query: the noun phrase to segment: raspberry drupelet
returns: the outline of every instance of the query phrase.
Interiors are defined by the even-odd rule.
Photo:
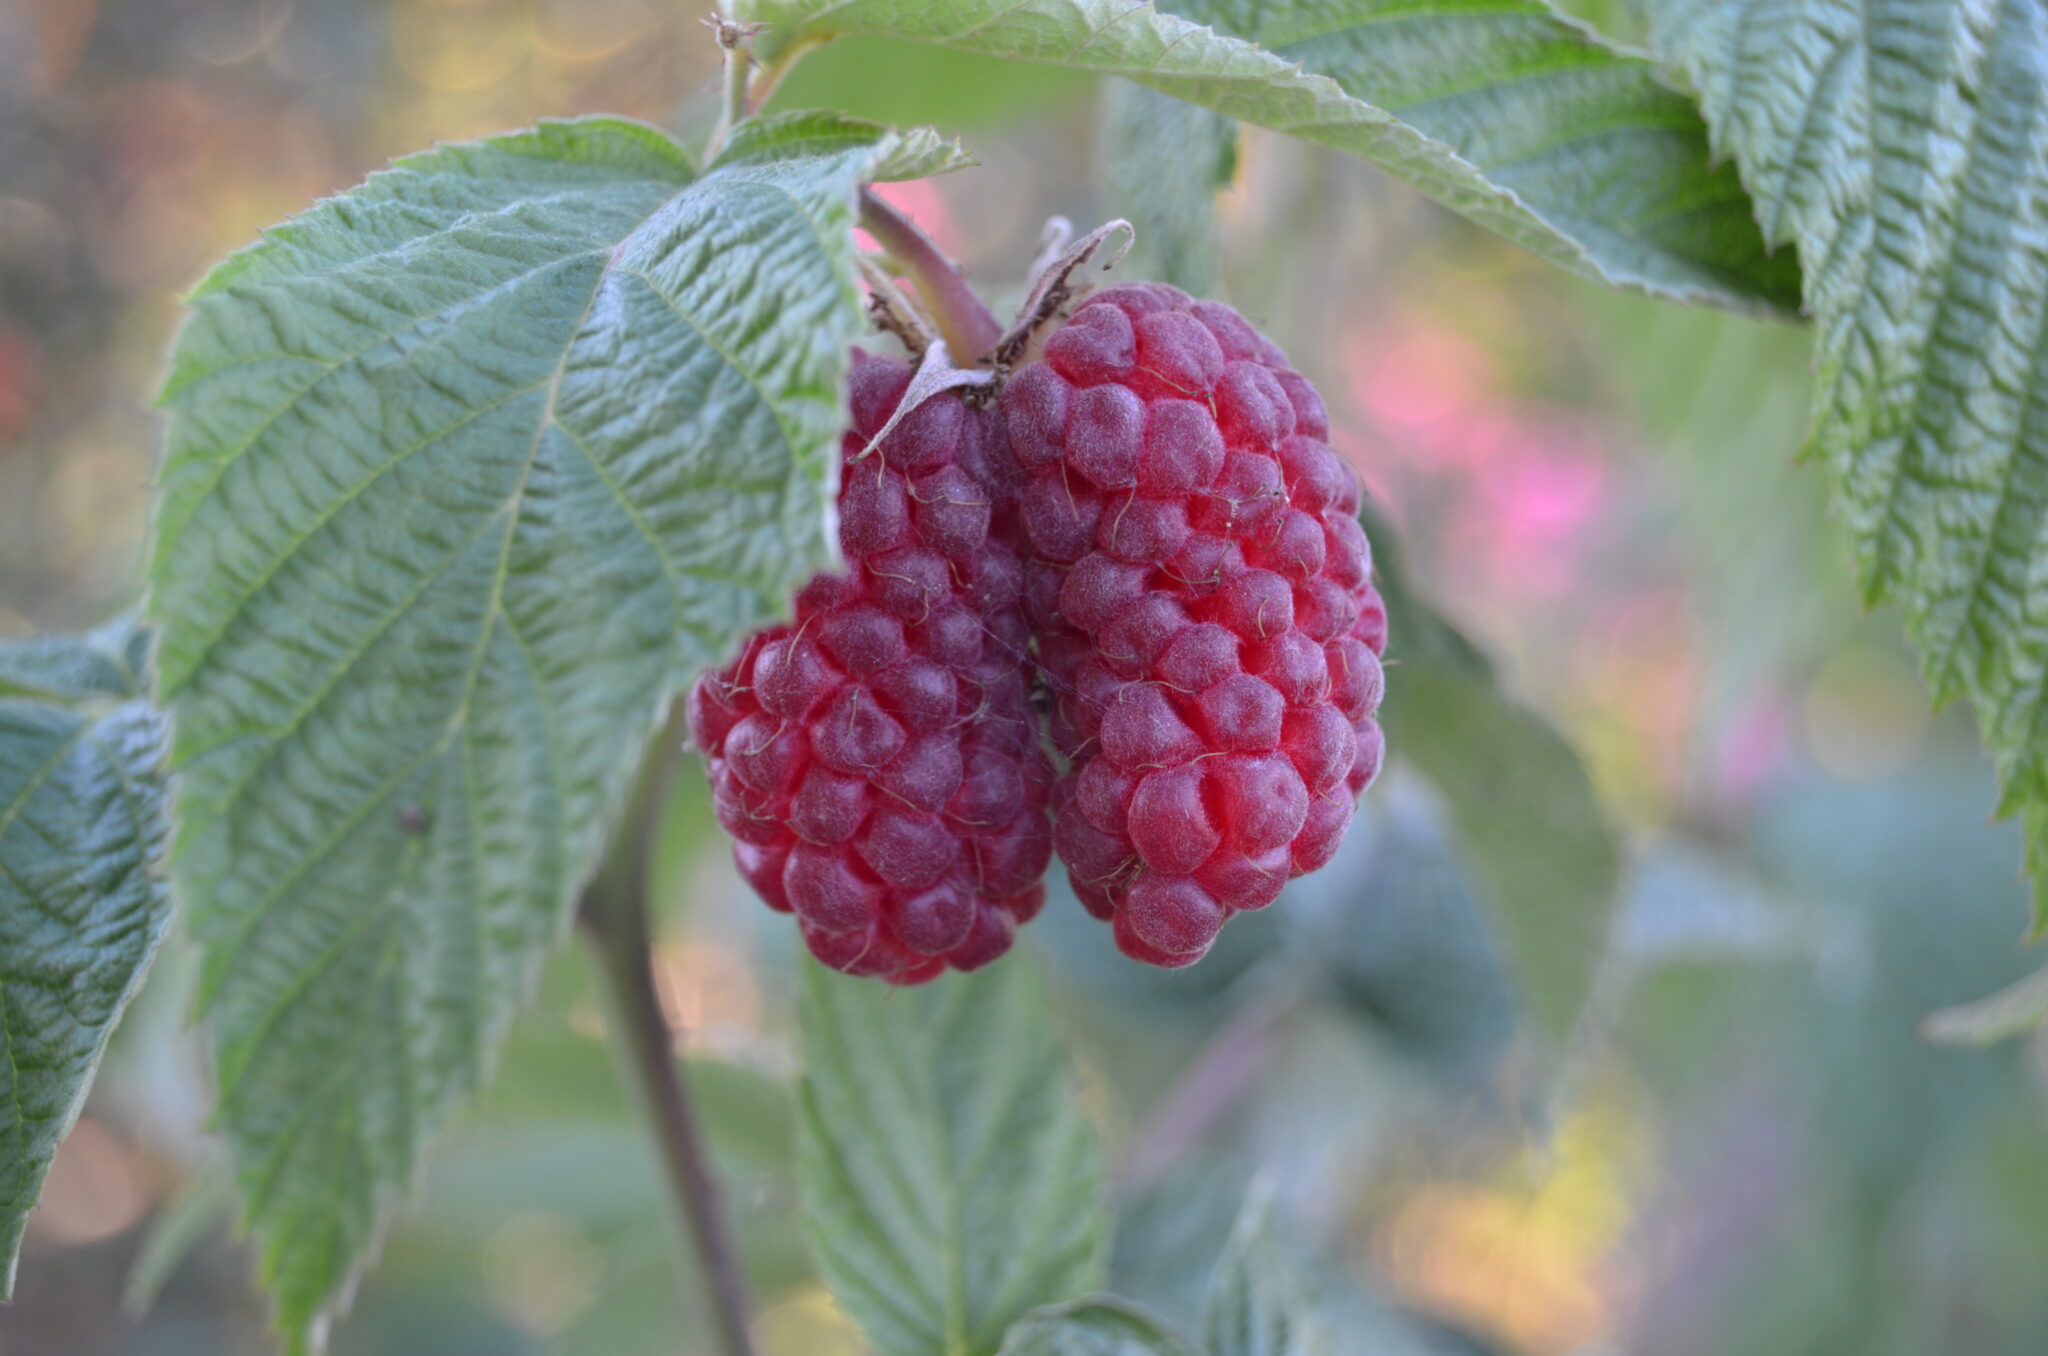
[[[1089,297],[1046,342],[1043,357],[1012,374],[999,400],[1012,453],[1025,478],[1018,505],[1027,532],[1026,605],[1052,702],[1051,739],[1070,765],[1060,784],[1054,842],[1083,904],[1113,925],[1116,944],[1131,958],[1170,967],[1199,960],[1232,912],[1269,905],[1288,878],[1319,868],[1333,857],[1362,791],[1378,772],[1385,612],[1373,583],[1354,473],[1327,447],[1327,414],[1311,385],[1233,309],[1159,284],[1118,284]]]
[[[717,817],[734,838],[738,869],[771,908],[792,912],[812,953],[832,968],[904,984],[924,983],[949,967],[970,971],[1000,956],[1043,903],[1053,775],[1029,700],[1029,639],[1021,605],[1023,576],[1009,462],[999,418],[946,393],[924,402],[871,446],[906,392],[912,370],[902,363],[857,353],[848,380],[852,427],[844,438],[838,526],[847,570],[819,575],[798,594],[792,620],[752,635],[733,664],[699,678],[687,706],[692,737],[709,761]]]

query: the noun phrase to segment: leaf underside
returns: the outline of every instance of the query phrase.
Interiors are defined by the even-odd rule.
[[[797,585],[832,558],[822,526],[849,343],[861,332],[851,238],[856,184],[876,169],[950,160],[934,137],[905,141],[863,125],[759,128],[742,152],[702,173],[656,128],[594,117],[420,153],[311,210],[220,265],[194,294],[164,391],[172,419],[157,511],[149,614],[160,630],[159,694],[174,718],[174,884],[203,953],[200,1001],[217,1054],[219,1115],[283,1329],[311,1348],[348,1295],[392,1201],[417,1175],[427,1143],[474,1089],[589,873],[646,737],[688,676],[784,609]]]
[[[2048,969],[2039,970],[1982,999],[1964,1005],[1935,1010],[1923,1016],[1919,1029],[1924,1038],[1937,1044],[1984,1046],[2029,1033],[2048,1020]]]
[[[1107,1294],[1035,1311],[1013,1325],[1007,1333],[999,1356],[1203,1356],[1188,1339],[1157,1316],[1128,1301]]]
[[[169,919],[168,893],[153,867],[164,837],[163,791],[158,769],[163,739],[162,722],[144,698],[140,678],[147,643],[133,626],[117,623],[89,636],[0,643],[0,1299],[10,1293],[17,1248],[58,1146],[76,1119],[114,1026],[139,985]]]
[[[1042,973],[1026,954],[971,975],[950,974],[928,986],[901,992],[806,961],[800,1010],[804,1074],[799,1089],[799,1167],[807,1233],[822,1276],[877,1349],[893,1356],[992,1356],[1011,1323],[1032,1308],[1073,1299],[1099,1282],[1104,1224],[1096,1138],[1075,1104],[1072,1076]]]
[[[1212,292],[1216,265],[1213,223],[1215,197],[1235,172],[1237,124],[1215,112],[1128,81],[1116,80],[1105,83],[1097,116],[1097,165],[1108,210],[1132,223],[1134,240],[1121,267],[1126,274],[1164,282],[1198,296]]]
[[[1201,1329],[1202,1343],[1211,1356],[1338,1356],[1341,1349],[1319,1305],[1314,1281],[1290,1241],[1280,1231],[1268,1189],[1257,1184],[1249,1194],[1210,1280],[1204,1301]]]
[[[1827,464],[1868,601],[1897,600],[1937,700],[1968,697],[2002,776],[2001,811],[2023,816],[2038,919],[2048,898],[2048,414],[2038,396],[2048,378],[2048,14],[2029,0],[1757,0],[1652,0],[1655,39],[1693,78],[1717,143],[1739,164],[1771,238],[1795,243],[1807,269],[1806,301],[1819,326],[1818,385],[1809,450]]]
[[[1789,252],[1770,255],[1734,171],[1711,160],[1704,126],[1690,100],[1661,83],[1654,63],[1608,45],[1536,0],[1504,0],[1477,7],[1448,0],[1311,0],[1283,6],[1236,0],[1183,0],[1169,13],[1121,0],[754,0],[746,10],[771,26],[758,48],[767,62],[796,44],[845,35],[886,36],[1127,77],[1168,94],[1366,159],[1510,240],[1595,281],[1685,300],[1788,315],[1797,307],[1798,267]]]

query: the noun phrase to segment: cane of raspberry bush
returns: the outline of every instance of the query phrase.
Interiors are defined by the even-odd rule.
[[[701,677],[687,705],[692,737],[709,761],[717,817],[734,838],[739,871],[772,908],[793,913],[812,954],[836,969],[908,985],[986,964],[1009,949],[1017,926],[1039,912],[1051,850],[1048,817],[1053,778],[1029,700],[1029,640],[1021,610],[1023,564],[1008,542],[1022,539],[1002,484],[1007,457],[999,419],[946,393],[917,406],[877,444],[869,441],[895,411],[912,376],[906,365],[857,353],[848,383],[853,426],[844,438],[839,513],[845,572],[819,575],[798,594],[793,619],[751,636],[732,665]]]
[[[1318,396],[1279,350],[1229,308],[1157,284],[1119,284],[1090,297],[1006,385],[999,400],[1013,456],[1025,475],[1018,506],[1027,533],[1026,602],[1052,702],[1051,738],[1071,766],[1060,784],[1055,844],[1083,904],[1113,925],[1117,945],[1132,958],[1164,966],[1188,965],[1204,954],[1231,913],[1270,904],[1286,880],[1329,862],[1383,756],[1378,724],[1386,620],[1357,516],[1359,490],[1350,469],[1327,447],[1327,418]]]

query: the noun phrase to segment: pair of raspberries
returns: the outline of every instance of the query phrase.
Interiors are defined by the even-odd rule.
[[[1043,875],[1056,849],[1084,906],[1112,924],[1118,948],[1139,961],[1179,967],[1201,958],[1232,911],[1269,905],[1287,880],[1329,862],[1383,754],[1378,724],[1385,628],[1351,470],[1330,451],[1323,403],[1280,351],[1228,307],[1155,284],[1121,284],[1092,295],[983,409],[947,393],[921,403],[876,442],[913,376],[903,363],[855,354],[839,508],[846,572],[818,575],[797,597],[793,620],[753,635],[733,663],[700,679],[688,704],[692,737],[709,758],[716,808],[744,876],[771,907],[793,913],[811,951],[828,966],[907,985],[992,962],[1044,903]],[[1042,687],[1062,774],[1047,756],[1033,686]]]

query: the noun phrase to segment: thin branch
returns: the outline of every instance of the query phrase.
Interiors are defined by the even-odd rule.
[[[750,117],[753,109],[748,97],[754,62],[748,40],[766,30],[764,25],[739,23],[715,13],[703,22],[712,30],[723,57],[723,75],[720,118],[709,138],[702,158],[707,166],[717,155],[735,127]]]
[[[671,718],[650,751],[620,833],[602,872],[585,893],[577,919],[595,954],[611,1003],[621,1062],[639,1091],[655,1137],[680,1227],[690,1241],[714,1315],[722,1356],[755,1356],[748,1327],[752,1298],[686,1082],[680,1075],[669,1028],[655,987],[653,937],[649,900],[649,870],[659,824],[680,755],[682,722]]]
[[[978,365],[987,361],[1004,335],[1000,323],[970,287],[962,271],[917,224],[880,197],[871,187],[863,186],[860,196],[861,224],[915,283],[921,304],[960,361]]]

